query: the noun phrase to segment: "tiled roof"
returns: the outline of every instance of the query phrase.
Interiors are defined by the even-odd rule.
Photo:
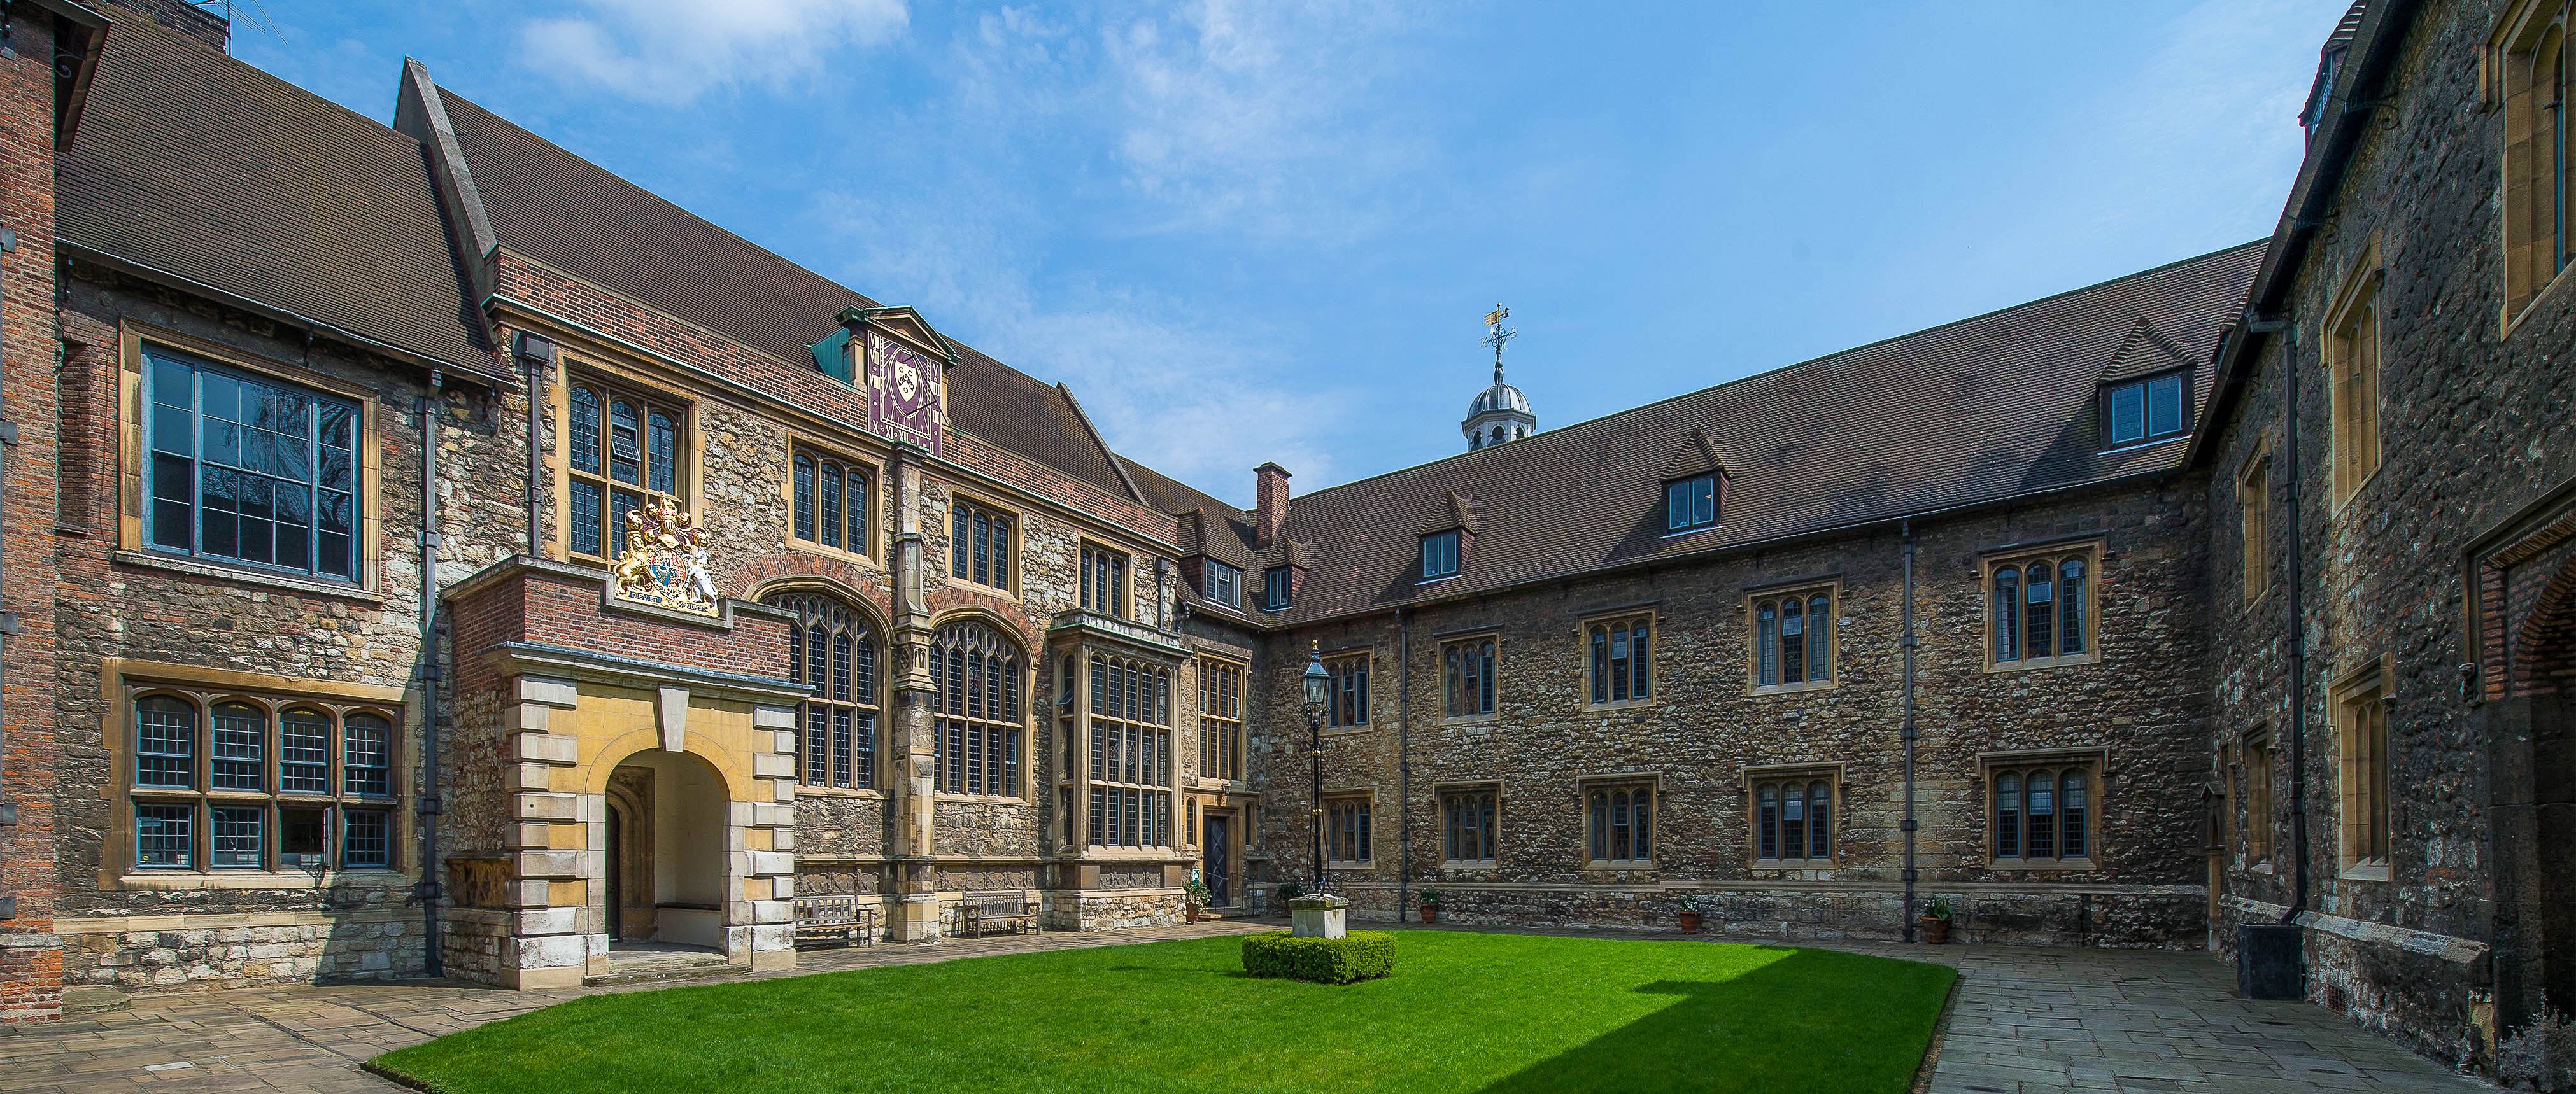
[[[1150,504],[1160,510],[1177,515],[1197,510],[1204,514],[1202,535],[1204,546],[1183,543],[1184,551],[1197,548],[1210,556],[1242,569],[1255,569],[1260,553],[1253,547],[1252,515],[1128,458],[1119,457]]]
[[[812,372],[807,346],[833,333],[839,312],[877,302],[739,237],[457,95],[440,89],[461,149],[479,187],[499,246],[777,358],[782,368]],[[948,373],[951,426],[1123,498],[1128,489],[1067,393],[960,344],[958,364]],[[736,377],[761,388],[760,377]]]
[[[106,38],[76,141],[59,162],[57,232],[80,247],[426,357],[489,373],[495,368],[466,295],[422,149],[415,140],[139,18],[121,22]]]
[[[2101,377],[2143,322],[2193,355],[2195,392],[2205,392],[2219,335],[2242,305],[2263,247],[2249,244],[1735,381],[1632,410],[1293,499],[1285,533],[1300,541],[1311,571],[1294,607],[1264,619],[1292,623],[1488,589],[1623,563],[1728,547],[2178,467],[2185,446],[2171,442],[2106,452],[2095,410]],[[1730,475],[1727,511],[1714,529],[1667,537],[1659,487],[1665,473],[1694,452],[1714,452]],[[1415,582],[1423,514],[1442,511],[1452,494],[1473,499],[1477,535],[1458,576],[1429,587]]]

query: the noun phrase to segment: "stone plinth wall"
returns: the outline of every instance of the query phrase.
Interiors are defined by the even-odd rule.
[[[454,978],[487,985],[499,985],[501,958],[509,936],[509,914],[498,910],[478,908],[449,908],[442,913],[442,955],[447,973]]]
[[[1184,921],[1186,913],[1186,895],[1181,889],[1095,891],[1054,894],[1050,910],[1055,913],[1049,926],[1088,932],[1105,932],[1176,924]]]
[[[422,965],[422,925],[416,908],[360,911],[336,918],[322,912],[286,915],[287,922],[262,922],[272,917],[249,916],[137,917],[121,929],[81,932],[79,923],[65,923],[67,981],[140,989],[215,988],[304,983],[336,979],[367,979],[416,974]],[[143,929],[150,918],[175,921],[165,929]]]

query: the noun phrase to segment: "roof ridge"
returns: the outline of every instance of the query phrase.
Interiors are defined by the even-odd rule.
[[[1819,364],[1856,353],[1944,331],[2011,312],[2145,278],[2240,251],[2261,250],[2269,240],[2255,240],[2187,257],[2145,269],[1909,332],[1902,333],[1746,375],[1539,432],[1505,446],[1470,450],[1315,490],[1301,497],[1310,499],[1457,460],[1513,450],[1533,442],[1556,439],[1579,429],[1642,413],[1655,408],[1717,390]]]

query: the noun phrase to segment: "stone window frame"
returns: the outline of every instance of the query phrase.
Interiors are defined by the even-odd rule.
[[[1321,653],[1321,661],[1329,677],[1325,732],[1352,733],[1372,728],[1371,702],[1374,679],[1373,667],[1374,647],[1364,646],[1359,648]]]
[[[1650,605],[1595,613],[1578,620],[1579,704],[1588,710],[1620,710],[1655,706],[1660,700],[1662,690],[1656,673],[1655,654],[1660,650],[1662,635],[1658,608]],[[1615,642],[1611,627],[1626,626],[1630,635],[1628,681],[1631,695],[1617,699],[1616,688],[1601,680],[1604,664],[1617,661],[1610,655]],[[1642,669],[1637,663],[1641,658],[1636,636],[1641,625],[1644,637]],[[1634,686],[1641,679],[1645,686],[1641,695]]]
[[[1433,788],[1435,802],[1439,808],[1441,869],[1457,870],[1494,869],[1499,867],[1505,796],[1502,780],[1497,779],[1436,783]],[[1485,830],[1478,837],[1488,845],[1481,849],[1492,853],[1485,858],[1467,859],[1451,857],[1450,853],[1457,841],[1453,838],[1451,798],[1458,796],[1481,795],[1489,799]]]
[[[615,540],[623,524],[615,505],[616,492],[624,489],[645,503],[666,498],[682,511],[697,514],[696,502],[703,497],[703,432],[699,419],[700,401],[640,370],[623,367],[605,357],[566,348],[559,350],[560,365],[552,371],[552,397],[559,436],[548,452],[549,473],[555,490],[554,529],[556,548],[564,558],[611,565],[616,561]],[[620,395],[644,407],[639,420],[638,483],[623,483],[608,473],[613,451],[611,412]],[[572,446],[575,389],[593,389],[601,396],[601,472],[574,469]],[[655,410],[672,413],[676,430],[672,491],[651,490],[650,421]],[[574,550],[573,488],[582,481],[601,488],[601,538],[597,553]]]
[[[1499,629],[1487,629],[1468,633],[1444,636],[1439,639],[1435,652],[1436,662],[1441,678],[1442,714],[1440,721],[1446,724],[1466,724],[1492,722],[1499,718],[1501,709],[1499,677],[1504,661],[1504,644]],[[1492,646],[1490,668],[1483,676],[1477,689],[1477,705],[1486,708],[1465,713],[1450,713],[1456,706],[1458,682],[1452,680],[1448,668],[1452,649],[1483,644]]]
[[[2570,148],[2566,100],[2576,73],[2570,71],[2570,31],[2576,27],[2576,6],[2565,0],[2523,0],[2500,13],[2489,36],[2481,75],[2485,106],[2501,113],[2499,167],[2503,288],[2499,322],[2507,335],[2565,280],[2565,271],[2576,264],[2576,161],[2576,148]]]
[[[1171,667],[1147,659],[1095,648],[1083,654],[1087,727],[1083,748],[1082,784],[1086,790],[1085,826],[1081,834],[1083,847],[1115,851],[1172,849],[1172,800],[1179,783],[1179,762],[1173,751],[1179,736],[1173,724],[1175,701]],[[1131,814],[1125,804],[1134,803],[1132,818],[1136,839],[1127,838]]]
[[[2336,783],[2338,876],[2344,880],[2390,881],[2397,798],[2393,796],[2389,717],[2396,702],[2394,661],[2385,653],[2352,668],[2329,685],[2328,697],[2336,741],[2334,764]]]
[[[1025,560],[1026,516],[1019,508],[999,504],[974,491],[952,486],[942,510],[949,541],[949,560],[940,573],[950,581],[992,591],[1016,600]],[[998,555],[994,554],[988,538],[987,560],[998,559],[1000,568],[1008,569],[999,582],[980,580],[974,576],[971,547],[960,548],[957,532],[961,522],[957,513],[963,507],[970,519],[979,514],[989,521],[1005,521],[1007,542],[1001,544]],[[993,566],[987,565],[987,577],[992,576]],[[962,565],[967,573],[957,573]]]
[[[799,436],[790,436],[789,472],[782,484],[782,498],[788,518],[787,543],[796,550],[827,556],[861,560],[880,565],[886,560],[880,550],[884,521],[882,511],[887,500],[883,488],[887,481],[882,464],[872,459],[848,455],[841,449]],[[838,546],[802,535],[798,475],[799,464],[810,460],[817,468],[815,519],[819,529],[820,513],[820,468],[825,463],[838,464],[846,473],[863,477],[867,484],[868,504],[862,511],[849,505],[846,485],[843,492],[844,529],[855,519],[865,521],[860,531],[863,542],[854,546],[846,541]]]
[[[1243,714],[1244,686],[1250,666],[1239,660],[1202,654],[1198,662],[1201,690],[1199,710],[1201,726],[1198,775],[1230,783],[1244,782],[1246,730]]]
[[[1326,860],[1326,868],[1367,869],[1374,865],[1375,794],[1373,789],[1325,790],[1321,800],[1324,812]],[[1344,844],[1345,820],[1357,820],[1357,827],[1349,832],[1354,847]],[[1355,857],[1347,856],[1345,852],[1354,850],[1362,852]]]
[[[2248,869],[2270,871],[2277,823],[2274,806],[2277,765],[2272,753],[2273,736],[2269,725],[2259,723],[2241,734],[2236,744],[2234,790],[2243,818],[2239,826],[2245,840],[2240,862]]]
[[[2003,872],[2086,872],[2099,870],[2106,859],[2102,846],[2103,816],[2109,796],[2105,774],[2111,767],[2107,744],[2069,747],[1982,752],[1976,755],[1980,780],[1982,860],[1988,870]],[[2036,771],[2052,777],[2052,799],[2062,793],[2062,777],[2070,770],[2082,772],[2087,796],[2081,830],[2085,838],[2084,855],[2031,856],[2020,841],[2027,827],[2015,832],[2016,854],[2003,855],[2000,833],[2000,780],[2007,775],[2023,780]],[[2029,797],[2025,788],[2013,812],[2020,815]],[[2063,804],[2052,800],[2052,813],[2063,818]],[[2062,849],[2062,839],[2052,845]]]
[[[382,541],[382,403],[377,393],[308,368],[130,319],[119,323],[118,445],[120,462],[117,561],[379,603],[383,602]],[[352,581],[324,575],[309,576],[218,557],[166,554],[151,549],[147,534],[148,506],[143,469],[151,456],[146,444],[145,342],[155,343],[255,377],[311,390],[355,403],[359,413],[353,505],[356,557]]]
[[[1820,581],[1805,580],[1759,586],[1745,593],[1743,606],[1746,629],[1746,695],[1775,695],[1834,689],[1838,684],[1840,662],[1839,647],[1842,630],[1842,589],[1839,577]],[[1786,634],[1765,637],[1761,616],[1761,608],[1794,600],[1812,617],[1812,602],[1820,594],[1827,600],[1826,617],[1830,631],[1826,646],[1825,673],[1821,680],[1813,678],[1813,624],[1802,624],[1803,680],[1794,682],[1764,684],[1761,678],[1766,645],[1781,643]],[[1784,631],[1786,612],[1781,612],[1781,627]]]
[[[764,593],[760,603],[796,614],[789,638],[791,672],[788,678],[814,687],[815,696],[797,705],[795,777],[799,795],[883,798],[890,736],[887,707],[891,706],[889,652],[882,623],[861,601],[831,589],[800,583]],[[840,687],[838,642],[826,646],[828,661],[819,675],[812,662],[811,631],[820,627],[828,639],[849,638],[852,670],[846,690]],[[815,720],[846,713],[851,721],[846,757],[838,747],[839,726]],[[812,780],[818,729],[825,746],[826,764],[821,782]],[[865,686],[857,671],[860,649],[871,648]],[[857,725],[864,719],[869,726],[863,746]],[[844,762],[849,770],[845,779],[837,769]]]
[[[1592,871],[1644,872],[1655,870],[1655,851],[1661,840],[1662,775],[1658,772],[1629,771],[1581,775],[1576,778],[1579,842],[1583,870]],[[1629,796],[1630,857],[1615,857],[1616,819],[1621,795]],[[1641,827],[1635,819],[1634,795],[1644,795],[1647,818]],[[1642,835],[1646,853],[1642,856],[1633,855],[1637,835]],[[1601,857],[1594,854],[1597,847],[1606,849]],[[1608,832],[1600,828],[1604,823],[1612,826]]]
[[[335,882],[371,887],[395,887],[417,873],[411,814],[414,730],[404,689],[290,677],[137,659],[107,658],[102,661],[102,692],[107,708],[102,727],[109,764],[107,789],[117,804],[108,819],[97,879],[102,890],[303,889]],[[183,788],[138,785],[138,703],[153,697],[175,697],[192,710],[191,786]],[[217,705],[246,702],[263,714],[262,791],[212,788],[212,712]],[[283,750],[280,717],[298,709],[322,713],[329,719],[325,792],[283,792],[279,776]],[[183,805],[191,808],[191,863],[184,867],[146,867],[139,864],[137,805]],[[374,715],[390,724],[384,795],[348,790],[346,722],[353,715]],[[261,868],[213,866],[211,809],[226,806],[262,809]],[[318,808],[326,811],[323,867],[304,867],[280,861],[281,809]],[[353,810],[384,814],[387,828],[386,863],[344,867],[346,814]]]
[[[1136,569],[1133,554],[1088,538],[1079,539],[1078,605],[1082,609],[1124,620],[1134,618],[1132,577]]]
[[[2239,514],[2240,560],[2242,606],[2249,609],[2263,602],[2272,587],[2272,453],[2269,433],[2259,435],[2241,464],[2235,479]]]
[[[1746,855],[1749,867],[1758,870],[1826,870],[1838,868],[1842,833],[1847,830],[1848,819],[1844,811],[1843,783],[1846,765],[1841,761],[1754,765],[1743,768],[1741,775],[1745,798],[1747,833]],[[1802,805],[1812,800],[1808,790],[1819,780],[1827,784],[1828,819],[1827,856],[1821,859],[1810,856],[1786,857],[1779,854],[1776,840],[1770,856],[1763,855],[1764,818],[1762,814],[1761,791],[1764,786],[1786,788],[1794,784],[1801,792]],[[1812,817],[1801,817],[1802,824],[1812,823]]]
[[[1006,626],[971,613],[936,621],[928,654],[935,689],[930,700],[933,794],[941,799],[1018,803],[1032,800],[1029,755],[1033,730],[1033,666],[1028,650]],[[988,675],[994,662],[1000,662],[1011,678],[1006,688],[974,689],[974,659],[980,653]],[[958,693],[964,699],[950,709],[950,679],[959,680]],[[994,695],[1000,696],[1002,711],[998,717],[988,708]],[[997,783],[1004,788],[1001,794],[987,793],[982,787]],[[955,728],[956,750],[949,747],[951,726]],[[953,789],[963,783],[974,789]],[[984,767],[974,763],[981,754]],[[992,737],[999,734],[998,750]]]
[[[2025,672],[2100,663],[2106,634],[2102,609],[2106,576],[2102,562],[2108,550],[2099,536],[2085,536],[1982,552],[1979,563],[1979,613],[1985,671],[1991,673]],[[2062,587],[2063,564],[2070,560],[2082,560],[2087,577],[2083,617],[2088,628],[2085,650],[2079,653],[2009,659],[1998,658],[1994,608],[1997,572],[2007,568],[2021,568],[2044,559],[2052,563],[2057,587],[2052,645],[2061,645],[2064,618]],[[2025,598],[2015,608],[2026,617],[2015,622],[2016,644],[2022,644],[2028,606]],[[2017,585],[2016,597],[2026,598]]]
[[[2328,450],[2330,514],[2340,515],[2375,480],[2385,463],[2385,442],[2382,430],[2383,388],[2386,369],[2384,315],[2379,299],[2386,275],[2375,235],[2347,274],[2322,325],[2320,367],[2324,369],[2329,407]]]

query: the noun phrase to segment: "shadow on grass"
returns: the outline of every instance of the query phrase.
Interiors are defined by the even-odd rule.
[[[1672,1004],[1485,1086],[1480,1094],[1548,1094],[1596,1090],[1833,1091],[1854,1094],[1901,1094],[1909,1089],[1929,1041],[1952,974],[1947,967],[1883,961],[1827,951],[1800,950],[1724,981],[1656,981],[1632,990],[1678,997]]]

